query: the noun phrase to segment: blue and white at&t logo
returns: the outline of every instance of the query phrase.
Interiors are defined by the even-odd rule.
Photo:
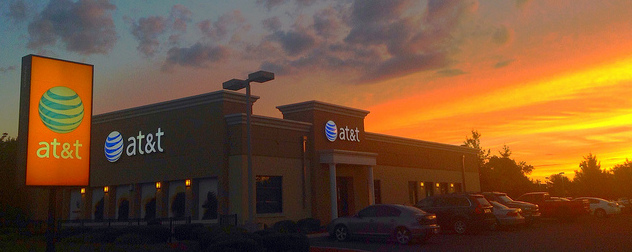
[[[106,159],[110,162],[116,162],[120,157],[123,151],[123,139],[121,134],[117,131],[112,131],[108,136],[105,142],[105,153]]]
[[[336,123],[330,120],[326,123],[325,128],[325,134],[327,138],[330,142],[334,142],[337,138],[337,128]]]
[[[337,139],[354,142],[360,142],[359,133],[361,132],[357,126],[355,129],[351,128],[351,129],[347,126],[338,128],[335,122],[329,120],[325,126],[325,133],[326,137],[330,142],[334,142]]]
[[[140,130],[137,136],[132,136],[127,139],[127,146],[124,152],[130,157],[138,154],[142,155],[157,152],[164,152],[162,145],[162,136],[164,136],[164,132],[158,127],[157,132],[144,134]],[[105,153],[106,159],[110,162],[117,162],[123,153],[124,146],[122,134],[117,131],[112,131],[107,137],[105,143]]]

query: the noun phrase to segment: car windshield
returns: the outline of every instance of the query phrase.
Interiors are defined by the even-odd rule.
[[[498,195],[498,199],[499,197],[500,202],[504,203],[513,202],[514,200],[510,197],[508,195],[504,195],[504,194],[502,195]]]
[[[508,207],[498,202],[494,201],[490,201],[490,202],[495,208],[508,209]]]
[[[479,203],[484,206],[491,206],[491,204],[482,196],[474,196]]]

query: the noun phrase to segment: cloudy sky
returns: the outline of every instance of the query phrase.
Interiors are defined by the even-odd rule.
[[[0,3],[0,131],[17,137],[21,57],[35,54],[95,65],[94,90],[94,110],[96,114],[220,90],[222,82],[234,78],[246,78],[248,73],[261,69],[274,72],[277,80],[252,86],[253,94],[262,97],[254,106],[254,114],[281,117],[275,106],[310,100],[317,100],[368,110],[366,131],[458,145],[475,129],[482,134],[482,145],[496,153],[506,144],[513,152],[513,158],[535,166],[532,177],[538,179],[560,172],[572,177],[583,157],[592,152],[606,169],[632,158],[632,6],[630,0],[511,0],[373,0],[297,0],[171,1],[63,0],[41,1],[7,0]]]

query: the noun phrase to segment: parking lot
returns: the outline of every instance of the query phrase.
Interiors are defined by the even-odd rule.
[[[338,242],[327,237],[312,238],[310,242],[313,247],[327,247],[344,248],[369,251],[632,251],[632,215],[627,214],[601,219],[590,216],[586,216],[574,222],[560,222],[554,219],[544,219],[537,225],[523,228],[494,231],[486,231],[476,235],[440,234],[432,238],[426,244],[415,244],[404,246],[398,245],[391,241],[378,241],[356,240],[348,242]]]

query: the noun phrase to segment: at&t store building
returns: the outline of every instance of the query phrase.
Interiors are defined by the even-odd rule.
[[[90,187],[62,189],[60,204],[62,220],[146,220],[170,218],[188,219],[194,222],[210,223],[217,222],[219,216],[228,215],[236,216],[238,223],[243,224],[248,218],[248,205],[246,95],[223,90],[196,96],[93,116],[90,152]],[[283,119],[252,115],[252,164],[255,181],[253,185],[256,223],[269,225],[281,220],[318,219],[324,224],[339,216],[353,214],[370,204],[381,203],[413,204],[428,195],[464,191],[480,191],[479,175],[475,150],[463,147],[365,132],[364,118],[368,115],[368,111],[316,101],[277,106]],[[254,96],[250,99],[253,103],[259,98]]]

